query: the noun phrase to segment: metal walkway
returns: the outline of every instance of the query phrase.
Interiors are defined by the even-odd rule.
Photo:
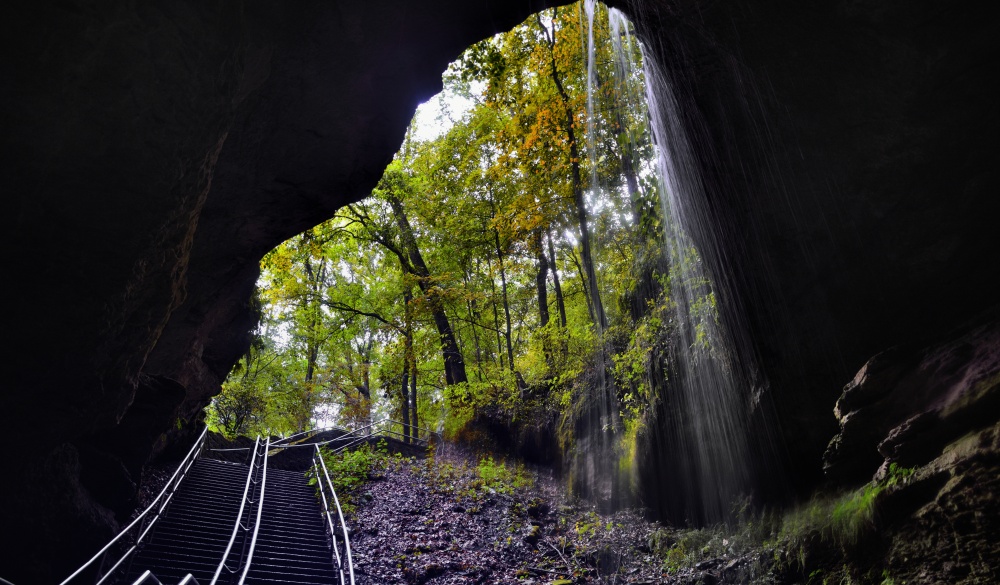
[[[202,458],[208,429],[204,430],[157,497],[123,531],[60,585],[92,584],[151,585],[256,585],[275,584],[302,585],[355,584],[348,529],[328,471],[321,455],[321,446],[334,453],[382,437],[403,441],[412,447],[425,448],[438,433],[408,425],[406,435],[393,428],[402,424],[385,419],[354,430],[338,432],[335,439],[317,440],[322,432],[314,429],[274,441],[258,437],[252,448],[213,449],[240,458],[245,453],[243,464]],[[313,487],[303,473],[268,468],[268,458],[284,450],[311,450]]]
[[[313,475],[318,481],[319,491],[302,473],[267,468],[268,456],[274,449],[269,440],[258,439],[243,464],[220,461],[201,457],[206,435],[205,430],[153,503],[114,539],[60,585],[79,583],[141,585],[252,585],[275,584],[304,585],[355,584],[348,531],[318,444],[313,445]]]

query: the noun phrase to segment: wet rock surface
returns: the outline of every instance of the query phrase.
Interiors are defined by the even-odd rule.
[[[972,433],[947,446],[939,457],[917,470],[911,483],[885,500],[883,507],[889,519],[898,519],[886,528],[884,539],[887,543],[886,562],[889,572],[904,583],[957,583],[976,585],[1000,582],[1000,566],[995,562],[1000,556],[1000,544],[995,536],[1000,532],[1000,424],[976,433]]]
[[[883,460],[906,467],[926,464],[940,455],[946,446],[967,433],[990,427],[1000,416],[1000,322],[994,314],[989,322],[956,335],[948,341],[925,348],[897,348],[875,355],[846,387],[834,410],[841,426],[840,432],[833,438],[824,457],[824,468],[829,482],[835,485],[856,485],[869,480]]]
[[[846,388],[834,411],[841,422],[841,432],[832,440],[824,461],[831,485],[843,485],[871,479],[875,483],[888,481],[894,470],[907,469],[907,480],[890,486],[874,500],[877,523],[872,528],[871,549],[850,559],[864,573],[878,567],[902,583],[1000,583],[1000,571],[995,567],[1000,548],[994,535],[1000,532],[1000,322],[994,314],[985,324],[959,331],[946,341],[920,349],[895,349],[873,357]]]

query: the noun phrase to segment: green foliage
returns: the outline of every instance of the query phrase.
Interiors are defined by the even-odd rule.
[[[892,463],[885,478],[880,481],[874,481],[857,490],[851,491],[832,497],[817,497],[804,506],[789,513],[785,516],[782,528],[782,536],[793,547],[801,547],[811,535],[817,535],[822,539],[842,548],[854,547],[865,532],[873,527],[877,502],[880,495],[887,489],[907,483],[915,471],[915,468],[902,468]]]
[[[660,551],[663,556],[664,570],[673,573],[685,568],[691,567],[704,560],[723,558],[735,558],[759,551],[773,543],[778,530],[779,522],[776,517],[768,513],[751,513],[746,501],[735,512],[736,520],[732,523],[700,528],[681,529],[674,535],[673,539],[661,538],[662,541],[671,543],[664,555],[661,544]]]
[[[564,450],[574,445],[574,421],[594,403],[591,378],[604,365],[603,352],[611,350],[617,455],[622,472],[635,466],[635,446],[662,375],[654,357],[666,350],[671,304],[660,244],[663,238],[657,181],[653,177],[655,149],[649,136],[640,65],[624,82],[616,76],[611,34],[604,14],[595,19],[596,79],[592,122],[595,152],[586,144],[587,110],[586,23],[578,6],[550,10],[467,50],[445,75],[445,92],[468,98],[473,105],[466,112],[447,112],[453,124],[439,137],[422,141],[411,132],[368,199],[342,208],[331,220],[285,242],[264,257],[259,281],[262,343],[230,374],[208,418],[231,434],[284,433],[323,423],[356,426],[387,415],[399,421],[415,402],[419,424],[442,430],[449,440],[467,436],[477,416],[495,416],[512,425],[559,419]],[[623,299],[628,297],[649,305],[635,316],[627,303],[604,302],[610,325],[602,332],[594,325],[593,299]],[[706,325],[698,343],[709,345],[715,300],[708,292],[694,307]],[[468,380],[456,383],[446,375],[446,355],[460,354]],[[587,265],[580,209],[588,209],[592,266]],[[448,320],[457,350],[448,350],[441,320]],[[419,251],[427,272],[415,270],[414,249]],[[547,306],[539,308],[538,280],[542,280]],[[700,261],[692,251],[674,263]],[[641,65],[641,51],[637,43],[630,58]],[[578,205],[585,189],[592,205]],[[586,276],[596,270],[595,285]]]
[[[421,478],[435,493],[444,494],[455,494],[458,486],[469,473],[468,469],[464,464],[456,465],[448,461],[442,461],[432,455],[425,459],[422,466],[417,468],[417,473]]]
[[[289,363],[288,356],[275,348],[268,336],[269,322],[264,322],[246,355],[241,358],[223,384],[220,394],[213,399],[206,411],[207,423],[212,430],[228,436],[280,435],[298,430],[298,421],[302,419],[302,385],[296,383],[301,373],[294,363]]]
[[[493,490],[498,493],[509,494],[517,489],[532,486],[533,478],[525,472],[523,465],[519,464],[513,469],[503,462],[495,461],[491,455],[481,459],[477,468],[477,472],[483,488]]]
[[[478,505],[486,496],[494,494],[510,494],[534,484],[534,477],[526,471],[523,465],[511,466],[490,456],[482,457],[477,465],[471,466],[464,462],[455,463],[448,460],[443,460],[430,456],[416,470],[422,479],[437,493],[452,496],[456,502],[465,502],[471,505],[470,512],[478,511]]]
[[[673,574],[692,567],[705,560],[738,558],[768,550],[774,550],[774,572],[799,572],[805,583],[817,585],[845,585],[857,583],[879,583],[883,585],[894,585],[895,581],[887,570],[872,569],[865,573],[850,562],[852,550],[856,550],[865,532],[871,529],[875,520],[880,496],[909,482],[916,470],[912,468],[903,468],[893,464],[888,467],[884,477],[859,489],[834,496],[818,497],[794,511],[781,513],[752,511],[748,500],[737,504],[733,511],[734,520],[728,524],[697,528],[655,530],[650,537],[649,548],[661,560],[664,571]],[[813,560],[813,555],[825,559],[838,559],[839,566],[817,565],[820,561]],[[841,555],[830,555],[830,551],[838,549]]]
[[[390,464],[392,460],[387,451],[385,440],[375,446],[365,443],[356,448],[335,452],[325,448],[321,448],[321,452],[335,490],[345,513],[350,513],[354,511],[361,487],[371,479],[377,472],[385,470]],[[315,485],[318,478],[312,477],[310,483]]]

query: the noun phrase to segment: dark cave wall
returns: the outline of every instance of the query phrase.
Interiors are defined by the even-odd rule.
[[[821,479],[821,454],[837,425],[831,409],[844,383],[874,354],[899,343],[930,343],[997,303],[995,283],[1000,282],[1000,231],[994,226],[1000,210],[997,85],[997,8],[979,3],[902,2],[898,1],[805,3],[781,0],[736,2],[620,3],[638,16],[640,32],[669,73],[706,183],[702,211],[717,231],[694,233],[701,247],[717,251],[711,258],[726,321],[741,324],[750,337],[777,418],[778,444],[793,492],[813,488]],[[650,474],[647,491],[656,491],[655,474]]]
[[[15,3],[3,24],[2,102],[5,211],[2,234],[9,275],[21,284],[4,288],[9,351],[0,402],[0,421],[8,436],[31,438],[4,452],[6,481],[0,483],[0,524],[5,534],[0,576],[19,582],[46,583],[63,578],[118,528],[113,512],[126,510],[142,465],[168,432],[181,438],[247,344],[254,317],[249,301],[260,257],[277,243],[328,218],[339,206],[367,195],[398,147],[417,103],[439,91],[443,68],[470,44],[512,26],[543,6],[541,2],[498,3],[449,0],[419,4],[387,0],[367,2],[65,2]]]
[[[248,301],[261,255],[280,241],[327,218],[341,204],[365,196],[398,146],[416,103],[437,91],[445,64],[471,43],[522,20],[541,3],[443,0],[428,5],[402,2],[95,2],[66,0],[13,4],[3,23],[0,95],[4,203],[0,233],[6,254],[6,370],[0,393],[0,427],[19,444],[4,451],[5,481],[0,483],[0,525],[5,526],[0,576],[19,582],[50,582],[62,577],[110,536],[142,464],[167,431],[195,418],[246,345],[253,317]],[[871,355],[905,338],[932,338],[995,302],[1000,231],[992,229],[998,208],[995,15],[974,4],[880,2],[870,3],[727,2],[653,2],[622,8],[639,19],[644,39],[672,74],[707,181],[705,211],[726,235],[722,240],[695,233],[702,245],[719,249],[733,273],[714,266],[729,319],[743,312],[774,403],[799,488],[818,482],[821,451],[837,428],[831,410],[840,388]]]

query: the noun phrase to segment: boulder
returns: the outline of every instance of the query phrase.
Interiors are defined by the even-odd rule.
[[[994,425],[1000,418],[1000,320],[993,316],[984,318],[987,322],[957,334],[948,341],[918,350],[897,348],[873,357],[846,387],[834,410],[842,428],[830,443],[824,458],[824,469],[831,484],[856,486],[868,481],[880,467],[892,464],[906,468],[924,465],[940,456],[947,446],[966,435]]]

